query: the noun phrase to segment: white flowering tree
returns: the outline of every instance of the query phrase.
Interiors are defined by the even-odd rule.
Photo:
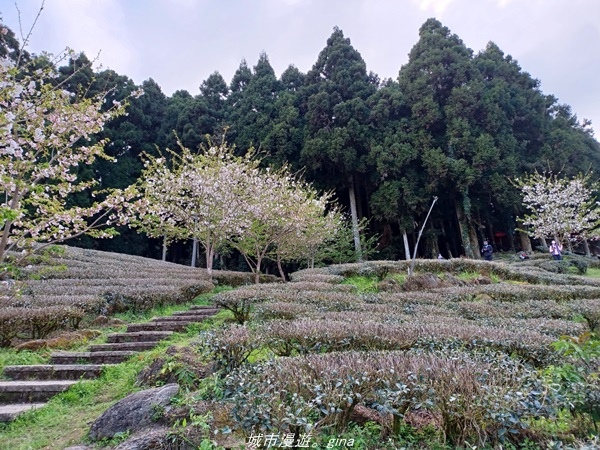
[[[331,205],[331,194],[319,196],[313,188],[290,174],[287,168],[275,171],[259,169],[259,161],[250,150],[245,157],[235,156],[232,148],[223,144],[201,149],[197,154],[182,146],[178,153],[169,150],[170,160],[146,156],[144,173],[137,186],[136,214],[130,221],[131,227],[136,227],[153,237],[166,236],[170,239],[192,239],[204,248],[207,270],[211,272],[216,252],[227,246],[235,248],[243,255],[258,281],[265,258],[276,259],[281,271],[281,260],[314,259],[317,247],[334,235],[339,224],[339,213]]]
[[[286,166],[276,171],[267,169],[252,181],[245,206],[245,216],[251,219],[250,226],[243,229],[242,233],[234,238],[231,245],[241,253],[255,275],[255,280],[258,284],[263,262],[267,257],[276,260],[282,277],[284,277],[281,262],[305,258],[313,261],[317,248],[336,233],[339,225],[339,214],[331,202],[331,194],[318,195],[317,191],[298,177],[292,176]]]
[[[299,205],[292,205],[293,217],[291,221],[292,229],[278,240],[277,245],[274,252],[281,277],[285,279],[282,262],[296,261],[305,263],[308,268],[314,268],[316,256],[322,247],[336,238],[342,225],[343,219],[338,207],[332,205],[331,194],[324,194],[319,197],[312,189],[307,191],[306,201]]]
[[[208,272],[212,271],[213,263],[216,252],[227,244],[232,237],[238,235],[250,225],[250,219],[245,213],[250,181],[259,176],[258,162],[249,157],[238,157],[234,155],[233,150],[225,145],[202,148],[197,154],[182,146],[179,153],[169,151],[172,167],[168,167],[167,158],[154,158],[147,156],[145,162],[146,168],[139,184],[140,199],[136,202],[138,215],[131,223],[153,237],[165,236],[169,239],[192,239],[204,248]],[[193,250],[192,261],[196,255]]]
[[[571,178],[559,178],[557,174],[545,173],[535,173],[526,177],[517,179],[515,183],[522,193],[524,205],[529,212],[520,220],[527,230],[530,236],[540,239],[552,238],[560,242],[569,244],[573,235],[585,240],[598,234],[597,230],[600,225],[600,210],[593,194],[594,187],[590,181],[591,174],[581,174]]]
[[[138,182],[135,186],[136,192],[136,198],[130,209],[129,226],[139,230],[153,238],[161,238],[163,242],[162,260],[166,261],[166,249],[173,240],[188,239],[188,232],[176,219],[175,212],[177,207],[176,188],[176,176],[167,163],[167,159],[162,156],[157,158],[151,155],[144,154],[144,169]]]
[[[105,94],[91,98],[82,98],[65,90],[56,81],[55,65],[47,62],[40,68],[40,60],[22,66],[7,58],[0,58],[0,263],[5,261],[8,251],[31,248],[37,242],[49,244],[86,234],[96,238],[113,236],[116,232],[109,225],[122,222],[127,217],[120,212],[130,196],[130,191],[102,192],[103,199],[87,207],[69,206],[70,198],[74,193],[93,189],[95,181],[81,182],[77,180],[76,170],[79,165],[90,164],[97,158],[109,158],[104,152],[105,140],[94,140],[94,134],[101,131],[106,121],[124,113],[125,104],[116,103],[108,107],[104,103]],[[54,63],[72,57],[72,52],[66,50]]]

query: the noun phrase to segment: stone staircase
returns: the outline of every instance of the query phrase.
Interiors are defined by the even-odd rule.
[[[53,396],[65,391],[80,380],[98,378],[106,367],[123,362],[139,352],[152,349],[162,340],[167,338],[175,332],[184,331],[188,325],[202,321],[218,312],[217,308],[210,306],[200,306],[196,305],[185,311],[173,313],[173,316],[157,317],[147,323],[127,325],[126,332],[109,334],[107,338],[107,343],[90,345],[87,352],[56,352],[51,354],[49,364],[33,365],[5,366],[2,378],[8,378],[10,381],[0,381],[0,422],[8,422],[13,420],[21,413],[42,407]]]

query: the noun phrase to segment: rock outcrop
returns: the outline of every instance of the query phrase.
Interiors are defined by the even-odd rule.
[[[172,397],[176,395],[179,391],[179,386],[176,384],[169,384],[161,387],[145,390],[129,395],[111,407],[100,416],[92,425],[90,431],[90,438],[93,440],[99,440],[105,438],[111,439],[116,433],[123,432],[135,433],[135,432],[151,426],[155,423],[155,418],[158,412],[168,408]]]

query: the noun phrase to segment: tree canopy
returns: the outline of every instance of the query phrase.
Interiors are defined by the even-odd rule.
[[[255,64],[242,61],[229,83],[216,69],[194,92],[180,90],[167,97],[152,78],[141,84],[147,95],[130,100],[129,113],[106,121],[89,145],[101,145],[109,159],[98,158],[93,164],[73,166],[70,173],[83,185],[95,180],[100,188],[125,188],[147,174],[142,158],[159,158],[162,149],[165,164],[170,168],[212,140],[214,146],[235,145],[235,157],[242,157],[253,147],[260,155],[260,167],[299,173],[322,192],[329,192],[351,216],[356,255],[360,258],[362,233],[380,236],[378,248],[381,257],[410,258],[433,196],[438,198],[416,253],[422,256],[479,256],[478,248],[485,238],[506,251],[526,245],[517,220],[527,212],[518,188],[509,180],[548,170],[570,177],[600,169],[600,148],[588,121],[580,121],[570,107],[541,92],[539,82],[519,66],[518,62],[492,42],[477,54],[437,19],[428,19],[419,30],[419,37],[396,79],[383,80],[368,70],[366,62],[341,29],[335,28],[310,70],[304,74],[292,64],[278,76],[265,53],[258,55]],[[35,68],[43,62],[59,75],[52,86],[62,85],[89,105],[97,104],[101,114],[107,114],[113,101],[121,103],[138,88],[128,76],[109,71],[93,72],[85,55],[70,55],[63,64],[22,52],[22,61]],[[112,244],[99,240],[78,241],[82,245],[156,256],[160,241],[141,237],[135,232],[124,229]],[[0,44],[0,55],[14,64],[18,57],[19,42],[8,28]],[[69,194],[71,205],[90,208],[95,199],[84,189]],[[189,259],[189,244],[171,244],[173,259]],[[368,230],[358,230],[361,218],[369,222]],[[95,103],[105,91],[106,103]],[[10,148],[8,141],[2,144],[4,154]],[[269,194],[258,189],[256,198]],[[74,146],[87,148],[79,139]]]

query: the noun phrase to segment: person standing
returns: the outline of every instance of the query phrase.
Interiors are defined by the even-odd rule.
[[[481,252],[485,260],[490,261],[492,261],[493,257],[493,247],[489,244],[487,240],[485,240],[482,247]]]
[[[552,242],[550,246],[549,247],[549,251],[555,261],[556,259],[557,261],[562,260],[562,245],[554,240],[552,240]]]

